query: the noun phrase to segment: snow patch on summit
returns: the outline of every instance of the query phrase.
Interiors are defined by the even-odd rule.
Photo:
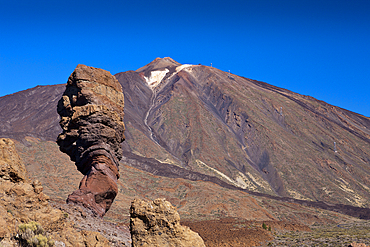
[[[144,78],[148,84],[151,89],[152,89],[158,85],[166,75],[169,71],[170,70],[166,69],[162,71],[151,71],[151,75],[149,77],[145,77],[144,75]]]
[[[168,72],[170,72],[169,69],[165,68],[164,70],[159,70],[151,71],[151,73],[149,77],[145,77],[144,75],[144,78],[147,83],[152,90],[161,84],[163,79],[164,79]],[[176,71],[169,76],[167,80],[168,80],[174,76],[174,75],[183,70],[187,71],[188,72],[192,72],[192,66],[194,65],[189,64],[185,64],[176,67]]]
[[[181,65],[177,67],[176,68],[176,72],[178,72],[186,68],[192,67],[194,65],[189,64],[183,64],[185,65]]]

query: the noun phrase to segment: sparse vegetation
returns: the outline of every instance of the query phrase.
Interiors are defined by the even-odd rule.
[[[265,230],[271,231],[271,226],[269,225],[268,227],[263,221],[262,228]]]
[[[68,218],[69,215],[66,211],[65,213],[64,211],[63,216],[65,219]]]
[[[262,228],[266,230],[267,230],[267,227],[265,223],[263,221]]]
[[[268,243],[268,246],[348,246],[351,242],[363,243],[369,246],[370,232],[370,224],[366,222],[361,223],[355,223],[339,225],[331,226],[312,226],[312,232],[300,232],[292,231],[279,234],[275,236],[274,240]]]
[[[28,247],[49,247],[54,246],[54,241],[45,235],[44,229],[42,227],[39,223],[32,221],[30,222],[19,225],[19,242],[21,246]]]

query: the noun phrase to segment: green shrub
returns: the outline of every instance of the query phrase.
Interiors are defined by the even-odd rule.
[[[262,227],[262,228],[266,230],[267,228],[266,224],[263,222]]]
[[[54,246],[54,241],[44,235],[44,231],[42,227],[39,223],[32,221],[30,222],[19,225],[19,241],[21,246],[29,247],[27,246],[36,247],[49,247]]]

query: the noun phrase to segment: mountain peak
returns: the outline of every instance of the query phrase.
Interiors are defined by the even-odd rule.
[[[182,65],[169,57],[160,58],[158,57],[148,64],[143,67],[142,67],[135,71],[138,72],[144,72],[148,70],[152,71],[155,70],[162,70],[166,68],[172,67],[176,67]]]
[[[169,78],[180,71],[184,69],[193,66],[189,64],[181,64],[169,57],[160,58],[158,57],[150,63],[136,70],[142,77],[147,82],[148,86],[152,89],[160,85],[163,85],[162,81],[164,81],[164,79]]]
[[[162,58],[158,57],[154,60],[153,61],[153,62],[158,61],[165,61],[179,65],[181,64],[179,63],[170,57],[166,57]]]

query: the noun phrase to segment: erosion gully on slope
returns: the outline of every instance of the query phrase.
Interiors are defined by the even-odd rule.
[[[153,97],[152,95],[150,106],[148,110],[144,119],[144,123],[147,128],[149,131],[150,137],[154,143],[155,142],[157,145],[161,146],[160,145],[156,139],[154,135],[153,130],[149,125],[148,122],[148,118],[150,113],[153,108],[155,100],[157,95],[155,90],[152,89],[153,93]]]

